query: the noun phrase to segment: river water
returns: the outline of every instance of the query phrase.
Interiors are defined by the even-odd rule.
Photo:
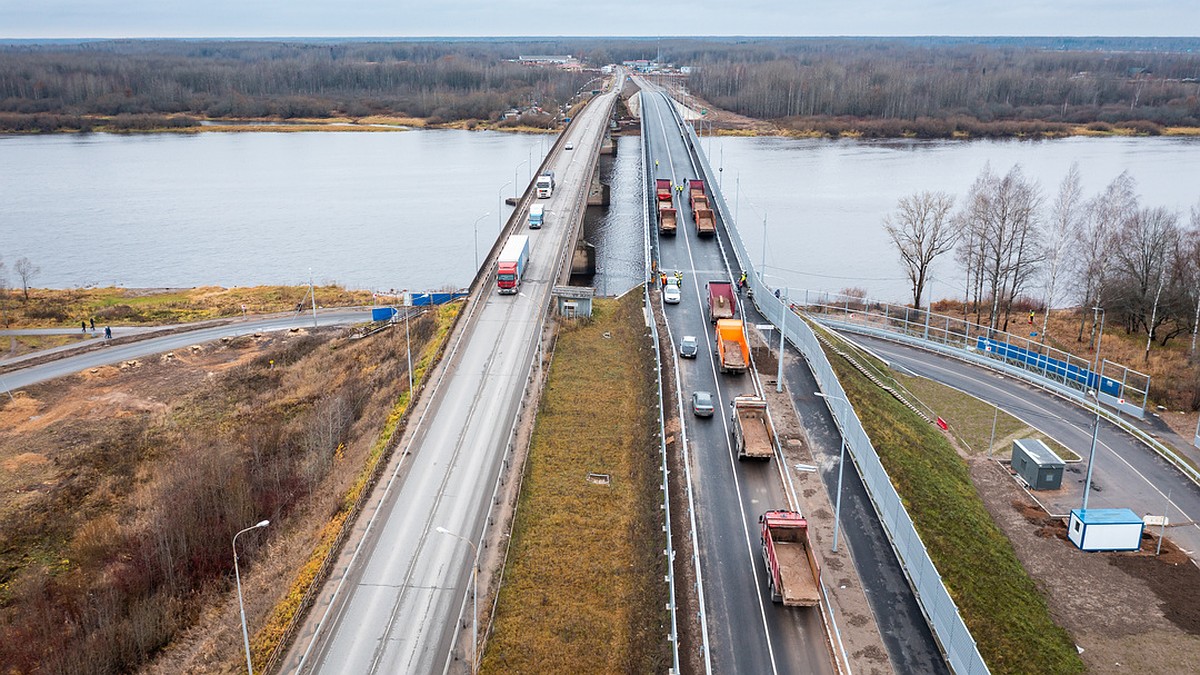
[[[119,135],[100,134],[0,137],[0,255],[8,265],[25,255],[42,269],[34,284],[49,287],[104,285],[139,287],[308,283],[310,272],[318,283],[335,282],[357,289],[430,289],[465,286],[473,276],[476,232],[480,259],[485,256],[512,209],[501,204],[501,196],[512,196],[514,175],[523,189],[551,139],[508,133],[427,130],[402,132],[223,133]]]
[[[767,280],[770,285],[833,291],[854,287],[866,289],[872,298],[911,302],[911,294],[895,250],[882,226],[883,216],[895,210],[898,199],[922,190],[943,191],[957,197],[959,205],[981,170],[989,163],[994,173],[1005,174],[1015,163],[1042,186],[1048,206],[1073,161],[1079,164],[1083,188],[1090,198],[1125,170],[1136,180],[1143,206],[1164,206],[1180,213],[1184,223],[1200,197],[1200,138],[1101,138],[1083,137],[1037,141],[878,141],[719,137],[702,139],[701,144],[720,177],[726,202],[736,215],[740,233],[756,266],[762,261],[765,222]],[[935,264],[934,294],[938,297],[961,296],[962,275],[949,254]]]
[[[430,289],[465,286],[473,276],[477,233],[478,256],[486,255],[511,207],[500,208],[500,196],[512,196],[514,175],[523,188],[552,138],[489,132],[424,130],[380,133],[263,133],[0,136],[0,258],[10,266],[23,255],[42,268],[35,285],[53,287],[108,285],[136,287],[294,283],[337,282],[353,288]],[[829,291],[858,286],[883,299],[903,300],[908,288],[880,221],[901,196],[925,189],[946,191],[961,198],[986,163],[1001,174],[1018,162],[1051,196],[1071,163],[1079,161],[1087,193],[1096,193],[1124,169],[1133,174],[1145,205],[1162,205],[1185,214],[1200,196],[1200,138],[1077,138],[1049,141],[840,141],[733,137],[702,140],[752,255],[762,253],[765,218],[769,283]],[[589,239],[598,246],[598,286],[616,293],[641,278],[640,243],[625,232],[641,225],[638,179],[638,138],[621,138],[611,173],[613,203],[606,217],[589,226]],[[935,295],[952,295],[959,274],[949,258],[936,267]]]

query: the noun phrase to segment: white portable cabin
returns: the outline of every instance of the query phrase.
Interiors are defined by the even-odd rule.
[[[1139,549],[1144,523],[1132,510],[1125,508],[1113,508],[1111,509],[1072,509],[1068,525],[1068,537],[1079,549],[1087,551],[1112,551],[1135,550]]]

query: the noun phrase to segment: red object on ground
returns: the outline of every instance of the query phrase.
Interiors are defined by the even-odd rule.
[[[938,417],[936,421],[937,426],[943,430],[948,430],[948,426],[946,422],[942,418]]]

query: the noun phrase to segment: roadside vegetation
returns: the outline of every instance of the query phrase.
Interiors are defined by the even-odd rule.
[[[247,616],[254,635],[255,663],[263,665],[315,576],[313,562],[329,553],[349,510],[369,484],[401,425],[408,402],[404,330],[391,330],[350,342],[339,329],[234,339],[140,361],[99,368],[18,391],[0,401],[0,637],[0,660],[8,673],[103,673],[135,671],[153,661],[162,672],[235,671],[242,659],[233,586],[230,542],[234,532],[266,518],[272,524],[238,539]],[[434,359],[459,306],[451,305],[411,321],[416,381]]]
[[[62,327],[78,328],[81,322],[94,320],[98,326],[164,325],[296,310],[300,302],[305,310],[312,308],[308,286],[259,286],[230,288],[202,287],[183,289],[132,289],[110,288],[48,289],[29,288],[26,300],[18,291],[4,293],[0,288],[0,321],[5,329]],[[336,285],[315,287],[316,304],[320,307],[334,307],[372,305],[371,291],[351,291]]]
[[[524,672],[597,673],[663,672],[670,667],[664,575],[661,478],[657,440],[657,413],[651,345],[645,334],[640,294],[628,294],[618,301],[597,299],[593,320],[566,326],[559,336],[531,443],[496,612],[484,654],[483,671],[494,673]]]
[[[863,424],[930,555],[992,673],[1037,674],[1082,673],[1083,665],[1068,633],[1053,621],[1044,598],[1017,558],[1009,541],[994,523],[974,487],[967,466],[945,436],[890,395],[878,388],[837,354],[827,351],[838,377]]]
[[[910,285],[912,307],[928,308],[927,289],[934,260],[952,256],[959,271],[939,282],[956,286],[964,301],[936,303],[935,312],[953,315],[994,330],[1049,343],[1057,349],[1079,356],[1095,353],[1103,325],[1110,339],[1100,348],[1102,358],[1151,375],[1149,399],[1172,409],[1200,410],[1200,358],[1195,337],[1200,319],[1200,193],[1181,195],[1181,201],[1194,203],[1186,212],[1142,202],[1135,179],[1123,171],[1095,195],[1083,191],[1080,167],[1072,165],[1058,184],[1049,190],[1015,164],[1003,174],[986,165],[963,197],[927,190],[899,198],[896,209],[881,219]],[[1047,312],[1067,304],[1080,309]]]

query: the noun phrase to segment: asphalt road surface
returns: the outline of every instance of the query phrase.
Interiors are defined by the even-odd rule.
[[[681,303],[663,307],[674,344],[685,334],[698,337],[700,356],[679,363],[683,397],[690,401],[691,392],[702,389],[713,393],[718,413],[711,418],[696,418],[686,405],[683,414],[691,456],[691,470],[697,510],[698,540],[713,671],[722,673],[834,673],[819,608],[789,608],[772,603],[766,581],[766,571],[760,552],[758,517],[766,510],[789,506],[776,462],[738,461],[729,439],[729,402],[731,397],[756,390],[751,375],[721,375],[717,368],[713,330],[705,310],[707,280],[732,280],[715,237],[699,238],[685,193],[673,192],[678,215],[677,235],[659,239],[659,269],[684,272]],[[675,186],[697,175],[679,128],[664,97],[643,89],[642,101],[643,131],[649,141],[653,178],[670,178]]]
[[[558,185],[552,198],[539,201],[554,215],[542,230],[520,230],[530,236],[531,255],[519,295],[499,295],[487,284],[472,305],[474,314],[452,340],[445,377],[425,393],[433,397],[428,413],[414,420],[415,429],[392,478],[381,483],[381,502],[362,513],[363,538],[349,543],[282,669],[286,672],[355,673],[429,673],[450,671],[472,657],[472,646],[457,644],[462,621],[470,625],[470,575],[475,555],[466,541],[437,532],[439,526],[474,543],[480,542],[495,485],[531,366],[543,316],[569,236],[568,217],[584,201],[591,174],[593,149],[608,119],[603,115],[613,94],[605,94],[586,107],[566,133],[576,149],[558,154],[553,163]]]
[[[913,373],[966,392],[1003,410],[1053,438],[1083,458],[1084,462],[1068,466],[1070,470],[1064,473],[1064,484],[1078,481],[1081,494],[1095,415],[1070,402],[984,368],[901,344],[852,334],[852,338],[891,363]],[[1166,507],[1171,522],[1191,523],[1169,528],[1167,534],[1196,561],[1200,547],[1200,488],[1149,448],[1113,425],[1101,421],[1088,508],[1129,508],[1139,515],[1161,515]],[[1060,504],[1061,509],[1079,508],[1080,503]]]

